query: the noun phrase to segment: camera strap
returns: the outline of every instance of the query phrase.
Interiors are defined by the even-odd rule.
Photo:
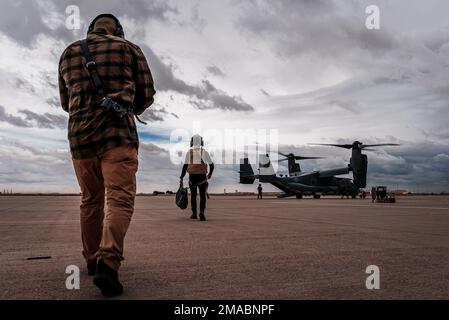
[[[83,56],[85,57],[86,61],[86,65],[85,65],[94,86],[95,92],[98,95],[102,95],[104,94],[103,87],[102,83],[96,68],[96,64],[89,52],[87,38],[82,40],[81,39],[81,44],[83,52]]]
[[[91,55],[88,46],[88,42],[86,37],[85,39],[81,40],[81,45],[83,53],[84,58],[85,56],[86,62],[86,68],[94,86],[95,92],[96,94],[100,96],[104,96],[103,86],[99,75],[97,71],[96,64]],[[147,123],[141,120],[137,115],[138,114],[134,114],[134,115],[139,122],[145,125],[147,124]],[[130,113],[134,112],[128,108],[125,109]]]

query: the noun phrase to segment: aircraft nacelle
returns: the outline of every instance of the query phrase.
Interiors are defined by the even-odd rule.
[[[354,184],[359,188],[366,188],[367,172],[368,160],[366,155],[357,150],[354,150],[350,162],[351,168],[353,172],[353,176]]]

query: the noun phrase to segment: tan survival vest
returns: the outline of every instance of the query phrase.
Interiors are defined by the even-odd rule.
[[[193,158],[194,154],[192,149],[189,150],[189,163],[187,168],[187,172],[190,174],[207,174],[207,165],[203,160],[203,154],[204,150],[205,149],[201,148],[201,163],[194,163]]]

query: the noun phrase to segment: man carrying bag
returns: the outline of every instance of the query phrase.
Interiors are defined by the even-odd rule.
[[[191,193],[191,206],[192,212],[191,219],[198,219],[197,208],[197,203],[196,199],[197,195],[197,189],[199,189],[200,199],[200,210],[199,215],[200,221],[206,221],[205,213],[207,192],[208,184],[208,180],[211,179],[214,169],[214,165],[208,152],[203,148],[204,146],[203,138],[198,135],[194,135],[191,140],[190,145],[191,147],[187,153],[180,178],[182,186],[182,181],[187,171],[189,174],[189,185]],[[209,172],[208,174],[207,167],[209,164]]]

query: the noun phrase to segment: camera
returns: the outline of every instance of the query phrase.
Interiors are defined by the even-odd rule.
[[[116,114],[119,118],[122,118],[127,115],[130,111],[128,108],[124,107],[110,98],[111,97],[106,97],[102,99],[101,106],[105,111]]]

